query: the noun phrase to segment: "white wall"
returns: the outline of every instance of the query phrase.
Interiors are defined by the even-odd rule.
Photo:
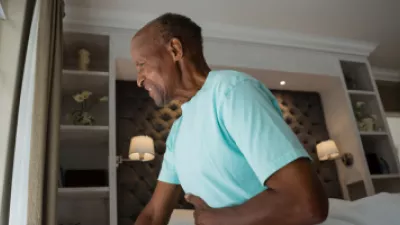
[[[15,90],[19,82],[19,65],[22,46],[21,45],[26,6],[27,0],[15,0],[11,1],[7,0],[1,2],[4,10],[8,17],[8,20],[0,20],[0,106],[0,165],[0,225],[8,224],[8,213],[10,189],[11,181],[10,183],[11,170],[12,154],[14,134],[15,108],[15,102],[18,96]]]
[[[388,116],[387,119],[390,131],[395,145],[397,149],[398,153],[399,161],[400,159],[400,116]]]
[[[247,42],[204,37],[204,49],[206,60],[210,65],[231,67],[235,67],[298,73],[331,76],[341,76],[341,70],[338,62],[339,58],[351,58],[351,60],[361,61],[367,59],[364,57],[350,57],[346,55],[335,54],[296,48],[281,47],[265,44],[258,44]],[[130,42],[136,30],[132,29],[112,28],[71,24],[66,23],[64,27],[68,31],[88,32],[109,35],[112,44],[113,58],[128,62],[131,60],[130,51]],[[116,65],[117,75],[117,79],[125,79],[120,76],[130,79],[135,75],[133,64],[130,66],[123,63]]]

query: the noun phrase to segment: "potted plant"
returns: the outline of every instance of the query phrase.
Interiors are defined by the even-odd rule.
[[[91,115],[90,111],[95,105],[100,104],[106,102],[108,102],[108,96],[104,96],[96,99],[90,97],[94,94],[91,92],[86,90],[81,92],[77,93],[72,96],[75,102],[77,103],[78,107],[72,110],[72,111],[68,116],[74,125],[78,125],[89,126],[94,125],[96,121],[92,114]]]
[[[373,114],[368,114],[367,111],[366,107],[366,103],[362,101],[359,101],[355,103],[354,109],[355,115],[360,132],[361,131],[373,131],[377,130],[376,122],[377,120],[377,116]]]

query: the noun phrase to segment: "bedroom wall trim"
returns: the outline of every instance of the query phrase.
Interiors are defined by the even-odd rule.
[[[230,40],[213,39],[205,38],[204,43],[204,50],[207,61],[210,65],[232,67],[232,66],[244,68],[259,69],[319,75],[322,76],[335,76],[337,77],[342,75],[341,68],[337,64],[338,58],[345,58],[351,61],[366,61],[366,57],[351,55],[308,50],[290,47],[267,45]],[[64,26],[66,30],[70,30],[87,33],[106,34],[110,36],[115,44],[113,48],[114,55],[117,56],[116,60],[124,59],[129,62],[131,61],[129,44],[136,30],[116,28],[100,26],[95,26],[66,22]],[[134,67],[122,68],[117,64],[117,79],[128,80],[135,80]]]
[[[392,70],[383,68],[373,67],[372,70],[373,76],[375,80],[379,80],[396,82],[400,82],[400,71]]]
[[[305,49],[324,52],[364,56],[368,56],[379,44],[370,42],[339,38],[311,36],[294,32],[283,31],[271,29],[258,29],[234,25],[213,23],[200,23],[203,29],[203,33],[206,38],[237,41],[260,44]],[[65,21],[69,23],[75,23],[84,25],[99,26],[103,26],[117,28],[138,30],[145,24],[159,15],[156,15],[109,9],[105,10],[93,8],[67,7]]]

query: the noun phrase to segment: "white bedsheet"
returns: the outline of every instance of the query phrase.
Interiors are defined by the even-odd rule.
[[[377,195],[351,202],[337,199],[330,199],[330,209],[328,219],[321,225],[400,225],[400,194],[392,194],[382,193]],[[175,210],[171,218],[169,225],[194,225],[193,216],[193,210]]]
[[[350,224],[359,225],[400,225],[400,194],[396,194],[380,193],[380,194],[365,198],[355,201],[351,202],[335,199],[330,199],[330,209],[328,219],[322,225],[346,225]]]

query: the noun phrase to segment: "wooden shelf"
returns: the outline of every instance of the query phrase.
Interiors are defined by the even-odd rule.
[[[96,71],[88,71],[72,70],[64,70],[61,72],[65,75],[69,75],[86,76],[109,76],[109,74],[108,72]]]
[[[374,96],[376,95],[375,92],[371,91],[357,90],[347,90],[347,92],[351,95],[365,95]]]
[[[108,169],[108,163],[109,147],[108,143],[109,137],[109,130],[108,126],[84,126],[66,125],[62,125],[60,129],[60,165],[64,170],[73,169]]]
[[[360,131],[360,135],[363,136],[384,136],[388,135],[388,133],[383,131]]]
[[[378,99],[376,95],[374,94],[367,94],[365,93],[369,93],[369,91],[361,92],[357,91],[357,93],[353,93],[349,91],[350,98],[352,101],[352,103],[354,103],[358,101],[362,101],[366,103],[373,102],[375,103]],[[360,93],[364,93],[364,94],[360,94]]]
[[[68,188],[64,187],[62,188],[58,188],[58,194],[60,197],[77,198],[75,197],[84,198],[108,198],[109,196],[109,187],[80,187]]]
[[[61,125],[60,129],[64,131],[108,131],[109,129],[109,127],[107,126],[96,126],[98,125],[93,126],[89,126],[71,125]]]
[[[61,125],[60,130],[61,135],[60,140],[61,141],[86,141],[84,142],[96,141],[96,142],[104,140],[108,140],[109,128],[108,126],[86,126],[66,125]]]
[[[399,178],[400,180],[400,174],[373,174],[372,173],[371,178],[375,180],[384,179],[394,179]]]
[[[88,71],[68,70],[64,70],[62,78],[62,91],[63,95],[69,95],[71,96],[79,92],[86,90],[91,91],[95,95],[103,96],[106,95],[108,96],[109,80],[108,72],[92,72]]]

